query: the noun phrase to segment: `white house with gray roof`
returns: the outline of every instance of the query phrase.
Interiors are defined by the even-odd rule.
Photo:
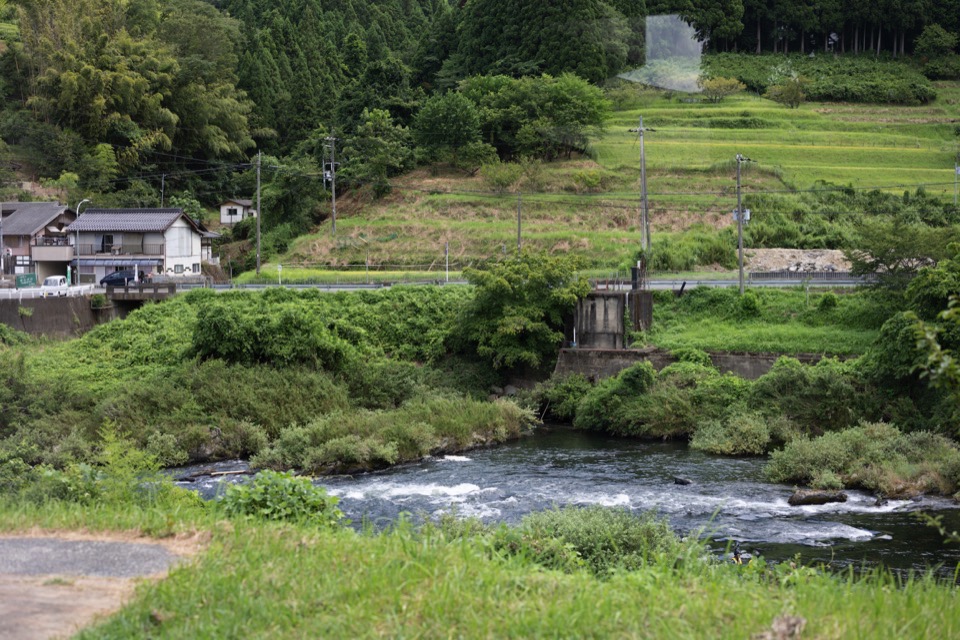
[[[68,207],[57,202],[0,202],[0,248],[3,254],[3,269],[6,275],[36,274],[39,281],[51,275],[66,275],[68,265],[73,258],[74,250],[66,229],[76,218],[74,212]]]
[[[252,199],[235,199],[223,201],[220,206],[220,222],[224,225],[232,225],[248,217],[256,217],[257,212],[253,205]]]
[[[126,269],[137,269],[147,274],[178,275],[200,275],[205,247],[209,254],[210,234],[179,208],[127,209],[100,209],[88,208],[66,230],[74,237],[78,250],[72,264],[79,269],[81,283],[95,283],[109,273]]]

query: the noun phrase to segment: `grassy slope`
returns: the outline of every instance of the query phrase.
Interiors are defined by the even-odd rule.
[[[819,308],[821,301],[827,294],[821,291],[806,292],[800,287],[787,290],[754,289],[760,308],[756,315],[739,312],[736,290],[691,290],[685,297],[659,296],[654,308],[654,328],[649,337],[650,343],[671,350],[685,347],[714,350],[794,354],[805,353],[819,353],[831,355],[862,355],[878,336],[875,318],[882,316],[868,297],[858,294],[845,294],[836,297],[837,307]]]
[[[546,165],[539,188],[520,182],[524,246],[532,248],[581,254],[593,268],[612,268],[630,261],[637,244],[639,146],[629,128],[635,127],[641,114],[658,131],[648,134],[646,145],[651,213],[655,234],[675,233],[699,221],[711,226],[727,226],[736,200],[734,155],[740,152],[760,162],[744,170],[744,191],[808,189],[818,180],[864,187],[884,186],[900,192],[898,185],[926,184],[930,195],[953,196],[953,158],[958,146],[950,122],[960,116],[960,83],[937,83],[939,98],[933,104],[915,107],[809,103],[794,111],[746,93],[717,104],[686,103],[654,91],[643,92],[636,104],[613,115],[603,136],[592,145],[594,160],[573,160]],[[449,241],[452,267],[514,249],[516,243],[517,195],[494,196],[480,178],[418,170],[397,180],[395,192],[382,201],[341,200],[337,239],[332,239],[328,223],[294,243],[288,253],[280,258],[286,278],[296,278],[295,264],[419,265],[436,279],[445,273],[444,244]],[[604,179],[600,193],[578,192],[573,185],[578,172],[595,171]],[[742,117],[753,118],[762,128],[737,129],[697,126]],[[265,266],[270,278],[276,277],[276,264]]]

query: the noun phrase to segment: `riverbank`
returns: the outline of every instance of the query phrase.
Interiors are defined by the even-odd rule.
[[[834,638],[862,637],[900,639],[956,636],[960,631],[955,588],[926,575],[899,579],[887,573],[835,576],[787,563],[771,566],[759,561],[743,567],[706,560],[697,546],[684,545],[669,555],[651,555],[640,567],[600,577],[588,569],[547,569],[533,555],[497,551],[484,536],[403,527],[377,535],[344,529],[230,518],[194,507],[171,510],[102,506],[94,510],[54,502],[29,510],[0,500],[0,530],[16,531],[35,526],[48,531],[83,528],[89,535],[138,527],[160,537],[182,531],[210,533],[208,549],[163,580],[140,585],[136,598],[118,613],[79,634],[82,639],[117,637],[139,638],[230,637],[238,634],[276,638],[323,637],[461,637],[746,638],[765,633],[789,621],[804,628],[803,637]]]

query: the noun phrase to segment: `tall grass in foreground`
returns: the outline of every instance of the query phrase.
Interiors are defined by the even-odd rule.
[[[234,530],[217,533],[208,552],[197,562],[175,569],[167,580],[143,585],[135,601],[105,624],[80,634],[80,638],[128,638],[241,637],[303,638],[438,637],[745,638],[769,628],[775,618],[788,613],[808,620],[803,638],[907,638],[956,637],[960,630],[956,590],[924,576],[901,582],[881,572],[864,578],[832,577],[804,568],[751,566],[745,568],[665,556],[637,570],[600,579],[586,571],[562,572],[541,569],[522,556],[495,555],[480,539],[422,535],[403,527],[389,534],[369,535],[346,530],[323,530],[238,522]]]

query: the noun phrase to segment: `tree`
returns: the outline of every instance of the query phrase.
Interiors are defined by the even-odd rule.
[[[463,274],[475,288],[474,298],[461,315],[459,323],[459,336],[476,349],[476,353],[498,369],[525,365],[536,367],[555,354],[563,339],[563,326],[565,314],[572,312],[577,301],[589,292],[590,286],[585,278],[576,274],[577,262],[574,258],[525,252],[482,268],[466,268]]]
[[[550,2],[515,2],[511,0],[473,0],[464,6],[458,51],[458,65],[468,74],[501,74],[517,77],[542,73],[558,74],[572,72],[592,82],[605,80],[623,69],[634,44],[626,17],[604,0],[554,0]]]
[[[952,54],[958,43],[958,36],[947,31],[937,24],[932,24],[925,27],[922,33],[917,39],[915,43],[915,54],[920,57],[928,60],[945,56]]]
[[[896,219],[866,219],[860,223],[855,241],[843,252],[851,264],[851,274],[875,278],[879,287],[900,292],[904,291],[912,278],[922,267],[933,265],[951,255],[948,245],[956,239],[956,232],[949,228],[936,228],[921,224],[909,223]]]
[[[480,174],[486,184],[492,188],[498,194],[502,194],[515,185],[520,179],[523,173],[523,167],[515,163],[502,163],[498,161],[485,164],[480,168]]]
[[[415,118],[413,128],[417,143],[434,159],[449,158],[456,165],[460,150],[469,144],[480,141],[480,117],[476,105],[463,94],[456,92],[432,96],[424,104]]]
[[[925,322],[914,317],[914,330],[917,337],[917,348],[926,355],[926,360],[921,370],[921,376],[929,378],[934,386],[942,389],[949,393],[955,405],[955,411],[960,409],[960,365],[955,350],[942,344],[942,329],[935,324]],[[960,297],[953,295],[950,300],[948,308],[939,314],[938,319],[956,334],[960,333]]]
[[[610,105],[600,89],[571,73],[567,73],[555,78],[548,75],[515,79],[504,76],[474,76],[460,83],[460,92],[475,104],[482,119],[483,139],[496,147],[501,157],[507,159],[525,155],[550,160],[584,150],[589,135],[601,128],[610,110]]]
[[[741,82],[735,78],[720,77],[708,78],[701,77],[698,81],[698,85],[701,89],[703,95],[710,103],[719,103],[726,97],[745,90],[746,86]]]
[[[343,149],[344,164],[342,174],[345,181],[356,186],[371,185],[377,198],[386,195],[391,189],[388,178],[399,174],[413,167],[413,153],[410,135],[406,128],[394,124],[389,112],[379,109],[363,110],[361,118],[363,122],[355,134],[349,137]]]

